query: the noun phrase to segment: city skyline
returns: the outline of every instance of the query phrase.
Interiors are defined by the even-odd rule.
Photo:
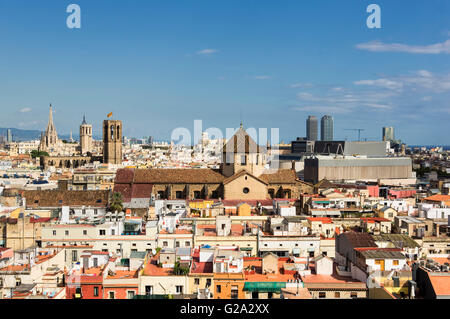
[[[257,5],[232,1],[226,3],[190,2],[143,3],[131,2],[118,5],[103,1],[94,2],[77,1],[82,11],[82,29],[70,31],[65,24],[65,5],[54,1],[39,3],[1,1],[0,28],[3,49],[0,53],[0,91],[1,127],[43,130],[46,124],[47,107],[50,102],[54,105],[56,129],[64,136],[77,131],[84,114],[93,127],[93,136],[101,136],[100,123],[110,111],[120,116],[126,129],[123,135],[136,137],[153,136],[157,139],[169,140],[172,130],[178,127],[192,128],[195,119],[203,120],[205,127],[238,127],[241,120],[249,127],[280,128],[280,140],[289,141],[304,134],[306,118],[310,115],[321,117],[325,113],[334,117],[334,140],[356,140],[355,134],[344,129],[365,127],[361,138],[381,140],[380,131],[383,126],[394,126],[399,139],[410,145],[421,144],[449,145],[445,124],[450,120],[448,99],[450,95],[449,36],[450,25],[446,16],[450,4],[436,1],[432,4],[377,2],[382,8],[382,28],[375,30],[366,28],[366,3],[325,1],[321,5],[289,2],[281,6],[269,1],[260,1]],[[34,17],[42,17],[43,21],[36,25]]]

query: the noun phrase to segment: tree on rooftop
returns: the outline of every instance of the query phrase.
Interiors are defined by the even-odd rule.
[[[119,212],[123,211],[123,201],[121,193],[116,192],[112,194],[110,204],[110,208],[109,206],[110,211],[114,212],[118,211]]]
[[[44,151],[35,150],[31,151],[31,156],[33,159],[39,157],[44,156],[48,156],[50,155],[46,152]]]
[[[180,263],[181,262],[177,261],[174,266],[173,273],[175,275],[187,275],[189,272],[189,268],[187,267],[181,267]]]

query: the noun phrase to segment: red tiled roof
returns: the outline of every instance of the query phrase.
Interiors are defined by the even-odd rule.
[[[434,291],[437,296],[450,296],[450,276],[436,276],[430,275],[428,272],[428,275]]]
[[[308,217],[307,219],[312,222],[316,221],[320,221],[324,224],[329,224],[333,223],[332,219],[328,217]]]
[[[151,196],[153,185],[151,184],[133,184],[131,198],[150,198]]]

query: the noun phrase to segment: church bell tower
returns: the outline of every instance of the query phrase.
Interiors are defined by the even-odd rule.
[[[108,164],[122,164],[122,121],[118,120],[104,120],[103,125],[103,163]]]

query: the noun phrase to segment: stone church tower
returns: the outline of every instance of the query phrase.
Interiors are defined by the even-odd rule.
[[[59,149],[60,142],[58,138],[56,130],[53,121],[52,106],[50,103],[49,115],[49,119],[48,124],[46,130],[44,134],[41,134],[41,139],[39,149],[40,151],[53,152],[57,152]]]
[[[118,120],[104,120],[103,125],[103,163],[108,164],[122,164],[122,121]]]
[[[251,174],[258,177],[264,172],[267,161],[266,156],[266,149],[263,147],[258,145],[244,129],[242,122],[239,130],[232,136],[224,146],[222,152],[222,157],[221,172],[224,176],[229,177],[234,175],[244,169]]]
[[[86,120],[84,115],[82,124],[80,126],[80,147],[81,155],[85,155],[89,152],[92,152],[92,125],[86,123]]]

